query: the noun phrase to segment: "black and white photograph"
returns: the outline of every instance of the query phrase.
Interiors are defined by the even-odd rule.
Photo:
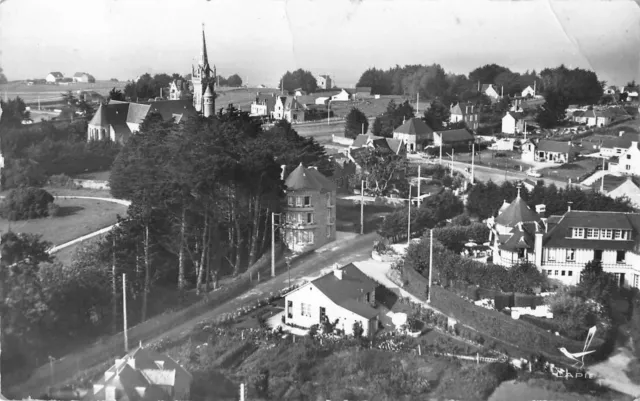
[[[640,396],[640,0],[0,0],[0,401],[638,401]]]

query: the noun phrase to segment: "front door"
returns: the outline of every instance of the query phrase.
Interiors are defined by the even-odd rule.
[[[292,319],[293,317],[293,305],[292,301],[287,301],[287,314],[289,319]]]
[[[599,261],[603,260],[602,259],[603,250],[594,250],[594,260]]]
[[[320,310],[319,317],[319,321],[322,323],[326,318],[326,309],[324,307],[320,307],[319,310]]]

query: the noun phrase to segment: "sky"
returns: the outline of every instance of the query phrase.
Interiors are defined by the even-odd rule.
[[[395,65],[439,63],[446,71],[466,74],[483,64],[496,63],[520,72],[561,65],[591,69],[610,84],[623,85],[633,79],[640,81],[640,5],[632,0],[533,0],[526,1],[490,0],[109,0],[0,0],[0,65],[9,80],[45,77],[50,71],[60,71],[66,76],[85,71],[103,81],[111,78],[132,79],[143,73],[189,73],[200,51],[202,26],[204,22],[210,63],[216,64],[219,75],[227,76],[238,72],[250,84],[275,85],[285,71],[303,68],[317,74],[331,74],[339,86],[353,86],[368,67],[387,68]]]

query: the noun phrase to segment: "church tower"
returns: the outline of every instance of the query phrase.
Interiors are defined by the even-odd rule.
[[[214,96],[213,92],[211,88],[213,85],[212,83],[211,85],[207,85],[207,87],[203,97],[203,109],[202,114],[203,112],[204,117],[209,117],[213,115],[214,113]]]
[[[198,112],[204,112],[204,95],[210,85],[212,85],[212,80],[216,77],[212,77],[212,72],[208,59],[204,29],[204,25],[203,23],[202,40],[202,48],[201,48],[199,61],[197,66],[192,66],[193,101],[194,107]],[[212,91],[211,96],[211,105],[212,109],[215,109],[215,95]]]

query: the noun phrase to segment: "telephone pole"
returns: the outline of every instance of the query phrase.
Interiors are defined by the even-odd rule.
[[[275,278],[275,214],[276,213],[272,212],[271,219],[271,271],[271,276]]]
[[[127,322],[127,306],[126,285],[126,274],[123,273],[122,277],[123,281],[123,307],[124,335],[125,353],[128,353],[128,343]]]
[[[365,181],[363,179],[361,182],[361,213],[360,224],[361,222],[360,231],[361,236],[364,232],[363,228],[364,226],[364,185]]]
[[[411,231],[411,186],[410,184],[409,191],[409,197],[408,218],[408,222],[407,235],[408,233],[407,243],[408,247],[410,245],[411,235],[410,237]]]
[[[418,186],[417,184],[418,192],[418,199],[417,204],[418,202],[418,207],[420,207],[421,201],[421,165],[418,165]]]
[[[475,143],[472,143],[472,156],[471,175],[471,183],[473,186],[474,182],[474,165],[475,147]]]
[[[431,291],[432,277],[433,255],[433,229],[431,229],[430,232],[430,247],[429,262],[429,266],[428,287],[428,292],[427,303],[430,303],[431,299]]]

